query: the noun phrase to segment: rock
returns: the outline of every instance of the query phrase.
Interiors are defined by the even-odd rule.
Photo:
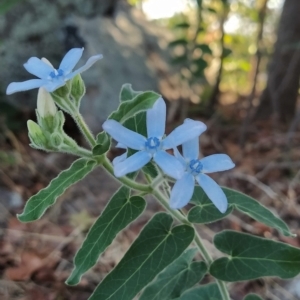
[[[169,71],[166,63],[169,59],[167,48],[168,42],[172,37],[168,31],[146,20],[142,12],[130,8],[122,2],[117,7],[113,4],[118,0],[110,1],[59,0],[54,3],[50,0],[30,0],[15,6],[5,15],[0,17],[0,38],[2,42],[0,50],[0,76],[1,88],[3,92],[11,81],[22,81],[34,78],[22,66],[31,56],[47,57],[56,68],[69,48],[85,46],[84,56],[77,66],[82,65],[89,57],[101,52],[105,57],[82,74],[88,90],[82,104],[82,112],[87,122],[94,131],[99,130],[103,121],[118,105],[118,97],[121,86],[125,83],[132,83],[134,90],[152,90],[159,91],[159,78]],[[6,100],[24,109],[35,109],[37,90],[33,90],[6,96]]]

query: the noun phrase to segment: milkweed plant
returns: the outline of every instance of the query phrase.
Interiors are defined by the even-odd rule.
[[[240,192],[220,186],[210,177],[210,173],[233,169],[235,164],[227,154],[218,154],[202,157],[199,148],[199,137],[207,128],[205,124],[199,121],[187,119],[169,134],[165,134],[166,114],[166,103],[160,95],[152,91],[134,91],[129,83],[122,86],[119,98],[120,105],[103,124],[103,131],[94,136],[80,113],[80,104],[85,92],[85,85],[80,74],[92,66],[102,55],[92,56],[83,67],[73,70],[82,56],[83,49],[73,48],[65,55],[58,69],[54,68],[48,60],[32,57],[23,65],[28,72],[38,77],[24,82],[12,82],[7,89],[7,94],[38,88],[36,120],[27,122],[31,147],[49,152],[63,152],[80,157],[67,169],[61,172],[50,184],[28,200],[22,213],[17,218],[22,222],[32,222],[39,219],[69,187],[82,179],[99,166],[121,184],[89,231],[74,259],[74,267],[65,284],[77,285],[85,273],[96,264],[99,258],[117,235],[144,212],[147,204],[144,196],[153,195],[147,201],[157,200],[166,212],[158,212],[149,220],[118,264],[98,285],[89,300],[129,300],[134,299],[153,300],[231,299],[228,282],[244,281],[269,276],[285,279],[294,277],[300,273],[300,250],[288,244],[231,230],[223,230],[214,236],[213,243],[222,255],[214,257],[201,238],[201,229],[198,224],[208,224],[224,218],[236,210],[278,231],[285,236],[294,236],[284,221],[256,200]],[[82,147],[64,131],[65,113],[69,114],[77,124],[89,147]],[[111,162],[107,156],[114,140],[117,146],[125,152]],[[259,295],[249,294],[244,299],[262,299]],[[205,276],[209,276],[211,284],[200,283]]]

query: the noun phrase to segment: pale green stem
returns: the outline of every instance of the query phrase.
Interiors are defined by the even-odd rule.
[[[163,193],[157,189],[154,189],[152,193],[157,199],[164,208],[178,220],[183,223],[186,224],[191,225],[184,215],[183,215],[177,210],[175,210],[171,209],[167,200]]]
[[[152,191],[152,187],[150,185],[140,184],[136,182],[125,176],[117,178],[114,176],[113,167],[109,160],[104,156],[103,158],[102,165],[108,172],[108,173],[112,175],[114,179],[116,179],[125,185],[133,189],[144,192],[149,193],[153,192]]]
[[[86,139],[92,147],[96,146],[96,141],[94,136],[91,132],[84,120],[80,113],[77,111],[73,113],[72,116],[79,127],[82,133]]]
[[[76,149],[74,149],[68,146],[63,146],[59,149],[66,153],[72,154],[78,156],[86,158],[93,158],[93,155],[91,151],[84,148],[78,146]]]

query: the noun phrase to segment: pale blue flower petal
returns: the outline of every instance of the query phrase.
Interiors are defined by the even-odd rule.
[[[179,126],[168,135],[163,141],[163,148],[165,149],[169,149],[173,148],[186,142],[197,137],[206,130],[206,126],[203,122],[190,120]]]
[[[116,177],[120,177],[124,176],[129,173],[139,170],[151,160],[151,154],[145,151],[139,151],[123,161],[120,162],[114,166],[114,173]]]
[[[227,199],[226,196],[223,191],[217,183],[212,179],[208,176],[200,173],[200,174],[196,176],[196,180],[197,180],[199,184],[207,195],[208,197],[213,203],[216,207],[221,213],[225,213],[227,209],[228,205]]]
[[[118,142],[116,146],[116,148],[127,149],[126,145],[122,144],[123,143]]]
[[[196,137],[182,144],[183,155],[185,159],[186,159],[189,161],[194,159],[198,159],[199,153],[199,139],[200,138]]]
[[[24,68],[30,73],[42,79],[46,79],[48,78],[50,74],[54,69],[46,63],[36,57],[32,57],[24,64]]]
[[[125,160],[127,157],[127,147],[125,145],[121,143],[117,143],[116,148],[126,149],[126,152],[121,155],[114,158],[112,162],[113,166],[114,165],[120,162]]]
[[[112,163],[114,166],[119,163],[123,161],[127,158],[127,150],[125,153],[121,155],[114,158],[112,162]]]
[[[166,105],[163,99],[164,98],[159,98],[155,103],[151,109],[147,110],[146,116],[147,124],[147,128],[148,138],[155,137],[159,138],[160,140],[163,136],[165,132],[166,114]]]
[[[164,151],[159,151],[154,154],[153,158],[157,165],[162,169],[164,173],[173,178],[177,179],[181,178],[183,174],[185,169],[181,163],[175,157]]]
[[[47,81],[43,86],[47,91],[51,93],[52,92],[61,87],[65,85],[65,82],[63,78],[57,78],[52,81]]]
[[[235,165],[229,156],[225,154],[215,154],[206,157],[200,160],[203,166],[202,172],[205,173],[210,173],[215,172],[228,170],[233,168]]]
[[[98,61],[98,60],[103,58],[103,55],[99,54],[101,55],[96,55],[89,58],[85,65],[81,67],[73,72],[65,76],[65,80],[68,80],[72,78],[78,74],[83,72],[90,68],[94,63]]]
[[[80,59],[82,55],[84,48],[74,48],[70,50],[69,50],[62,60],[60,65],[59,68],[60,69],[64,71],[64,75],[66,75],[70,73],[73,69]]]
[[[186,168],[187,164],[186,160],[184,158],[181,154],[176,147],[173,149],[173,150],[175,157],[180,161],[184,168]]]
[[[170,201],[170,207],[173,209],[179,209],[185,206],[190,200],[193,194],[195,181],[193,175],[189,173],[185,173],[175,184],[171,192]]]
[[[146,140],[146,138],[139,134],[126,128],[123,126],[118,122],[114,120],[108,120],[103,123],[103,128],[106,132],[112,136],[112,138],[121,143],[127,147],[136,150],[140,150],[144,149]]]
[[[25,91],[43,86],[47,81],[40,79],[34,79],[30,80],[22,82],[13,82],[9,84],[7,88],[6,93],[8,95],[12,94],[16,92]]]

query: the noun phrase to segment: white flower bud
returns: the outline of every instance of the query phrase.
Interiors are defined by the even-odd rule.
[[[57,114],[57,109],[55,104],[52,98],[51,94],[42,87],[40,88],[39,88],[37,100],[37,110],[41,118],[44,118],[50,116],[55,116],[56,112]]]

